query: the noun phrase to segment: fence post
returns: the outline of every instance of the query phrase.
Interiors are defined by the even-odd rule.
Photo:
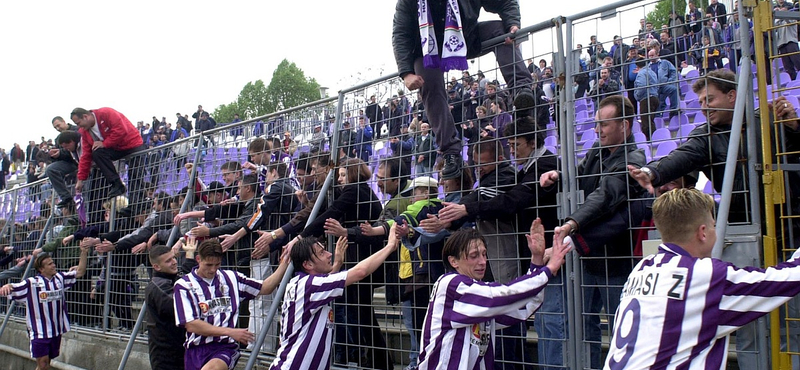
[[[119,365],[118,370],[122,370],[126,367],[127,361],[133,348],[137,335],[140,330],[143,323],[147,308],[147,302],[145,298],[142,305],[134,327],[129,337],[126,348]],[[196,150],[191,173],[189,177],[189,190],[180,209],[179,213],[183,213],[187,211],[189,206],[193,202],[194,190],[194,185],[199,165],[201,150]],[[180,225],[174,225],[171,232],[167,245],[169,247],[173,246],[178,236]],[[204,135],[200,132],[200,136]]]
[[[104,301],[102,325],[102,331],[105,332],[109,329],[110,297],[111,274],[112,252],[108,251],[106,256],[104,296]],[[111,200],[109,215],[109,221],[108,231],[110,232],[114,231],[117,214],[116,203],[116,197]]]

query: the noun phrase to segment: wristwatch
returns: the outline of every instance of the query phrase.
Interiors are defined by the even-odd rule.
[[[647,175],[650,181],[652,182],[654,178],[654,176],[651,169],[647,167],[641,167],[640,170]]]
[[[277,240],[277,233],[276,235],[275,231],[270,231],[270,236],[271,236],[273,240]]]

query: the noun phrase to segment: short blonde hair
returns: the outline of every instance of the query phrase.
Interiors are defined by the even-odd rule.
[[[655,225],[665,242],[676,242],[687,241],[699,226],[707,223],[709,217],[714,218],[715,203],[712,197],[696,189],[689,189],[683,188],[673,190],[663,194],[656,199],[652,206],[652,212]]]
[[[113,201],[115,201],[116,205],[116,210],[119,210],[124,208],[128,206],[129,204],[127,197],[123,196],[117,196]],[[112,205],[112,201],[113,200],[106,200],[102,205],[105,210],[110,210]]]

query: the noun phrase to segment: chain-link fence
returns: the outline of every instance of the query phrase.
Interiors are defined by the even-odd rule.
[[[14,246],[1,277],[17,282],[31,267],[25,256],[40,249],[51,254],[61,270],[77,265],[81,243],[92,245],[87,272],[66,295],[71,322],[81,331],[145,340],[144,291],[153,274],[146,252],[155,245],[166,245],[178,251],[188,238],[220,238],[226,253],[221,266],[259,280],[268,277],[276,267],[281,248],[296,236],[319,238],[332,253],[337,237],[346,236],[350,242],[343,262],[346,270],[384,246],[390,224],[404,225],[408,232],[399,251],[371,276],[346,288],[342,297],[333,303],[334,341],[331,356],[334,365],[367,368],[394,368],[416,363],[426,331],[423,324],[434,281],[446,270],[440,253],[448,235],[462,228],[476,228],[486,239],[488,266],[484,280],[506,283],[526,272],[530,255],[525,237],[535,217],[542,218],[550,237],[558,225],[573,227],[576,253],[550,281],[540,310],[528,319],[499,331],[494,346],[496,362],[506,368],[601,368],[613,332],[614,316],[623,285],[634,264],[658,245],[649,207],[656,195],[677,187],[695,187],[715,196],[731,225],[720,255],[741,265],[760,265],[761,203],[780,204],[778,247],[790,249],[795,215],[790,192],[785,204],[761,194],[757,153],[758,129],[742,130],[733,125],[715,125],[722,118],[754,122],[758,99],[744,93],[724,105],[712,106],[703,94],[718,81],[758,91],[761,101],[784,96],[796,107],[794,77],[772,68],[770,86],[752,80],[750,62],[737,63],[748,51],[749,24],[735,12],[713,15],[672,7],[675,14],[660,30],[638,23],[656,3],[625,1],[568,17],[559,17],[520,30],[516,47],[503,43],[505,34],[483,43],[488,54],[463,73],[443,75],[447,110],[422,104],[427,98],[405,89],[395,77],[383,78],[341,91],[338,96],[249,121],[226,125],[152,148],[152,138],[116,165],[126,191],[116,198],[115,180],[99,169],[88,169],[79,197],[65,203],[66,194],[74,194],[75,178],[57,164],[50,174],[60,178],[1,192],[4,245]],[[240,305],[238,326],[260,335],[262,361],[270,361],[279,345],[280,315],[277,304],[287,281],[274,294]],[[764,321],[759,321],[736,334],[737,357],[742,368],[767,368],[765,350],[781,343],[766,344]],[[788,193],[794,153],[779,144],[775,165]],[[463,163],[462,176],[444,180],[445,156],[455,152]],[[521,86],[530,87],[536,102],[524,111],[513,106]],[[651,187],[642,186],[629,173],[646,165],[656,174]],[[796,319],[789,319],[782,326],[793,355]],[[179,263],[186,274],[192,263],[179,251]],[[439,119],[449,114],[454,120],[445,128]],[[784,131],[776,124],[774,133],[781,144]],[[18,306],[6,312],[13,317],[23,314]],[[764,176],[774,167],[764,157]],[[778,68],[778,53],[767,57]],[[729,145],[708,144],[723,137]],[[738,81],[721,71],[738,72]],[[785,316],[796,317],[790,304]]]

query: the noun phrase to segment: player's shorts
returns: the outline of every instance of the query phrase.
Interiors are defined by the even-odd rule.
[[[34,359],[47,356],[51,359],[58,357],[60,353],[61,339],[61,335],[52,338],[36,339],[32,339],[30,345],[30,349],[31,355]]]
[[[220,359],[227,365],[228,369],[234,369],[240,356],[238,343],[223,343],[213,342],[205,344],[187,349],[184,356],[184,365],[186,370],[200,370],[207,363],[214,359]]]

